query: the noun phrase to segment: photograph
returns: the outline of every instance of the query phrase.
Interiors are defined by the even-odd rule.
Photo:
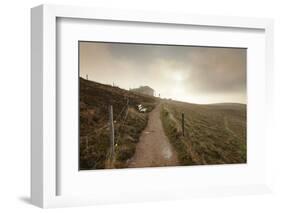
[[[78,142],[79,150],[79,170],[86,170],[161,167],[238,164],[247,164],[247,48],[164,44],[132,43],[85,41],[78,41],[78,58],[79,130],[79,138]]]

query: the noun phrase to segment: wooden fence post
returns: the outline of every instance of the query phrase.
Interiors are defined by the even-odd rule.
[[[185,135],[184,130],[184,113],[182,113],[182,136],[184,136]]]
[[[114,129],[113,114],[113,107],[111,104],[109,107],[109,129],[111,148],[111,162],[113,161],[114,157]]]

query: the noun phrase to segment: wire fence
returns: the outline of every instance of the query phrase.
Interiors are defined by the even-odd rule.
[[[114,120],[113,121],[113,132],[109,131],[109,137],[112,137],[112,133],[113,135],[114,141],[111,145],[106,154],[106,161],[114,161],[114,154],[112,150],[114,150],[114,147],[111,146],[115,146],[117,147],[120,140],[122,136],[122,130],[124,127],[125,126],[128,115],[129,109],[129,99],[127,99],[126,103],[118,113]],[[87,150],[89,151],[89,146],[90,146],[89,142],[92,139],[97,137],[96,134],[90,135],[92,134],[87,134],[89,135],[82,136],[80,137],[83,144],[85,144]],[[105,129],[110,129],[110,121],[98,128],[99,131],[103,131]]]
[[[129,104],[129,103],[128,101],[125,107],[126,108],[124,116],[122,118],[118,127],[117,133],[116,137],[115,146],[118,146],[118,143],[121,137],[121,132],[124,126],[125,126],[125,121],[126,123],[129,107],[128,108]]]

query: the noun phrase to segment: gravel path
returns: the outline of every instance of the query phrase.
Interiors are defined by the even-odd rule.
[[[150,112],[147,126],[142,133],[140,137],[140,140],[137,145],[136,149],[136,153],[130,161],[128,167],[132,168],[147,167],[170,166],[174,166],[179,165],[177,155],[173,148],[170,144],[164,132],[160,116],[161,105],[159,103],[154,110]]]

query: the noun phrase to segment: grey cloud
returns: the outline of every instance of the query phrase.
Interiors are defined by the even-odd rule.
[[[91,73],[97,77],[95,80],[104,82],[110,75],[113,78],[109,80],[119,82],[120,86],[124,88],[145,84],[157,87],[159,91],[164,95],[171,96],[168,87],[172,87],[176,84],[181,84],[182,95],[175,98],[182,99],[186,94],[186,97],[192,96],[196,102],[196,96],[225,97],[225,101],[209,98],[216,102],[228,102],[232,100],[246,103],[246,57],[247,53],[246,49],[184,46],[150,45],[140,44],[98,43],[91,42],[89,43],[84,43],[80,46],[81,58],[81,74]],[[182,81],[177,82],[173,80],[172,76],[177,74],[181,75]]]

